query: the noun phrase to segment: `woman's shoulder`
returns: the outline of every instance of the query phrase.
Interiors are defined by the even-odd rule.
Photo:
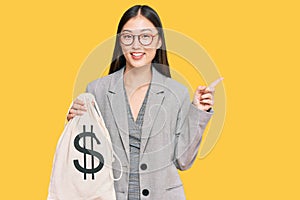
[[[172,78],[167,77],[165,83],[167,89],[172,90],[172,92],[179,94],[182,94],[180,95],[187,93],[188,91],[187,87],[181,83]]]
[[[113,75],[114,74],[108,74],[110,75],[106,75],[102,77],[98,78],[94,80],[89,83],[88,84],[86,88],[86,92],[91,92],[96,90],[108,88],[108,87],[110,84],[111,79]]]
[[[165,91],[170,91],[171,93],[181,95],[187,92],[189,90],[183,84],[170,77],[167,76],[158,71],[156,67],[154,67],[153,74],[153,81],[157,83],[159,85],[161,84],[162,88],[163,86]]]

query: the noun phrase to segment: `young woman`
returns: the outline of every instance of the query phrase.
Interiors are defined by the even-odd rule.
[[[165,200],[181,200],[185,199],[183,187],[177,170],[185,170],[191,167],[196,157],[201,140],[202,134],[213,113],[211,109],[213,105],[213,92],[207,86],[199,86],[196,90],[192,103],[190,102],[188,90],[181,84],[171,79],[164,34],[159,16],[153,9],[147,6],[136,5],[126,11],[119,22],[114,52],[109,75],[98,79],[88,84],[86,91],[94,95],[98,104],[106,126],[111,136],[113,147],[122,162],[123,175],[120,181],[115,182],[116,195],[118,200],[134,200],[138,199]],[[69,121],[76,115],[82,115],[86,110],[82,101],[75,100],[67,117]],[[114,173],[118,173],[117,166],[113,166]]]

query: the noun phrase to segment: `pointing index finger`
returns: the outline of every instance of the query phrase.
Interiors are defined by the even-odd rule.
[[[220,82],[225,78],[221,77],[219,78],[213,82],[208,86],[208,90],[213,91],[215,90],[215,88],[219,82]]]

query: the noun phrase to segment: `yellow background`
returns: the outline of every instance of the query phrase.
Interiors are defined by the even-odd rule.
[[[194,166],[189,170],[181,173],[185,188],[187,199],[299,199],[300,174],[299,169],[299,95],[299,49],[300,45],[299,32],[299,6],[296,0],[274,1],[240,1],[236,0],[218,1],[187,0],[183,1],[158,0],[140,1],[133,0],[87,1],[31,1],[9,1],[0,3],[1,35],[0,39],[1,57],[0,61],[1,71],[1,130],[0,147],[1,199],[46,199],[53,158],[57,141],[64,127],[65,117],[69,105],[72,99],[74,83],[81,64],[94,47],[114,34],[119,20],[125,10],[135,4],[148,4],[157,10],[162,20],[164,27],[179,31],[191,37],[204,47],[212,58],[225,78],[224,82],[227,100],[227,113],[222,135],[213,151],[204,159],[197,159]]]

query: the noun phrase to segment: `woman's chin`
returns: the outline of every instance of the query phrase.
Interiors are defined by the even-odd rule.
[[[150,64],[152,63],[140,62],[134,61],[129,63],[130,68],[140,68],[148,66],[152,65]]]

